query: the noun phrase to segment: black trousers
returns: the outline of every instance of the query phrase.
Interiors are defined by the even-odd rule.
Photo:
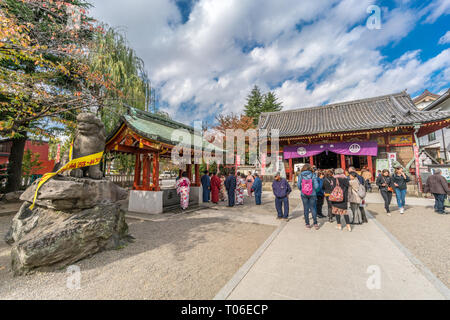
[[[380,192],[384,200],[385,208],[387,213],[390,213],[390,208],[389,208],[392,198],[392,192],[385,190],[381,189]]]
[[[319,196],[318,194],[317,199],[317,214],[318,216],[322,216],[323,215],[322,212],[323,207],[324,203],[324,196]]]
[[[228,203],[230,207],[234,206],[235,204],[235,190],[227,190],[228,198]]]
[[[348,215],[346,215],[348,214],[344,215],[344,218],[347,225],[351,224],[350,223],[350,220]],[[341,224],[341,215],[336,215],[336,218],[337,224]]]

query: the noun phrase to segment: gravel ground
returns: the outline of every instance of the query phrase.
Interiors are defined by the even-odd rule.
[[[9,270],[9,247],[0,240],[0,299],[211,299],[228,281],[275,229],[273,226],[242,222],[224,218],[204,217],[199,213],[173,216],[155,221],[148,221],[129,219],[130,232],[136,238],[135,242],[120,250],[102,252],[89,259],[85,259],[77,264],[81,271],[81,286],[79,290],[66,288],[69,274],[64,270],[45,273],[40,272],[29,276],[14,278]],[[4,235],[10,223],[12,216],[0,217],[0,235]]]
[[[440,215],[435,213],[432,207],[427,207],[413,206],[407,207],[404,215],[400,215],[398,211],[393,211],[390,218],[385,213],[383,204],[369,204],[368,209],[375,218],[390,232],[414,255],[426,266],[448,287],[450,287],[450,252],[449,248],[450,238],[450,215]]]

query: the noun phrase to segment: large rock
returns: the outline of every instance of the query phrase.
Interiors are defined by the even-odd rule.
[[[86,209],[102,203],[114,203],[127,198],[127,191],[108,180],[97,180],[82,178],[63,177],[59,176],[49,180],[40,188],[37,200],[35,205],[57,210],[63,210]],[[34,196],[38,181],[31,185],[20,197],[21,200],[29,202],[33,201]]]
[[[69,265],[103,250],[118,248],[126,244],[128,237],[128,227],[125,221],[125,214],[115,202],[126,197],[126,191],[106,180],[79,179],[67,177],[59,177],[47,182],[39,191],[39,196],[34,209],[29,210],[36,186],[31,187],[20,197],[25,201],[13,220],[12,225],[5,237],[5,241],[12,246],[11,254],[12,264],[12,269],[15,275],[21,275],[36,270],[51,270]]]

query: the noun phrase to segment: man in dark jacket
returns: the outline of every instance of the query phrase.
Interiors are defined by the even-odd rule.
[[[273,192],[275,196],[275,205],[278,215],[278,219],[282,219],[287,220],[289,219],[289,195],[292,191],[290,186],[286,179],[281,178],[280,173],[277,173],[274,181],[272,185]],[[284,215],[283,212],[283,204],[284,206]]]
[[[390,208],[390,204],[392,199],[393,189],[394,186],[389,170],[385,169],[381,172],[383,173],[377,177],[376,184],[379,188],[380,193],[384,200],[385,207],[387,215],[391,216]]]
[[[206,170],[201,178],[202,189],[203,193],[202,195],[203,201],[204,203],[208,203],[210,199],[211,182],[209,174],[210,173]]]
[[[237,182],[236,177],[234,174],[234,172],[230,173],[232,174],[229,174],[224,183],[225,186],[227,191],[228,197],[229,207],[233,207],[235,204],[235,196],[236,184]]]
[[[432,193],[435,198],[435,206],[434,208],[437,213],[442,214],[446,214],[445,210],[444,203],[447,197],[447,195],[450,191],[448,187],[448,183],[446,179],[441,175],[441,169],[435,169],[433,175],[428,178],[425,187],[425,192]]]
[[[253,191],[255,195],[255,199],[256,205],[261,205],[262,187],[262,182],[257,173],[255,173],[254,177],[255,175],[254,181],[251,188]]]

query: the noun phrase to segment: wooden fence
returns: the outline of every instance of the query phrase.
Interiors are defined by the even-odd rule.
[[[134,179],[134,175],[132,174],[128,175],[124,174],[109,174],[111,175],[106,175],[106,178],[116,184],[123,188],[131,188],[133,185]]]

